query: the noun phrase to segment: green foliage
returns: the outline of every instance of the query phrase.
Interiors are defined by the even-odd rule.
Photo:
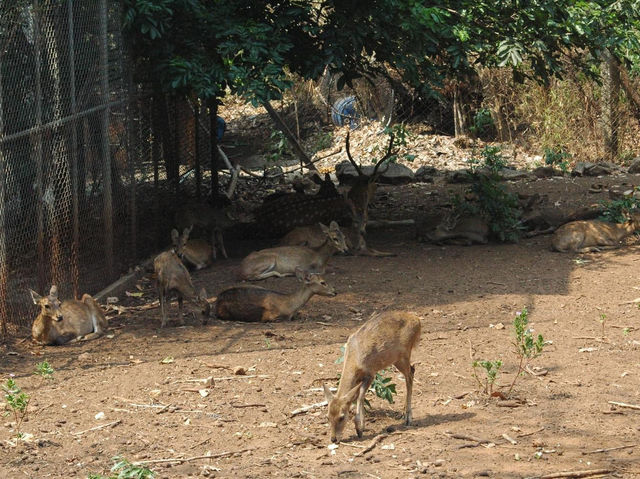
[[[89,474],[87,479],[152,479],[155,477],[155,473],[151,470],[143,466],[135,465],[130,462],[127,459],[117,456],[113,458],[115,462],[114,466],[111,469],[112,474],[108,476],[104,476],[100,474]]]
[[[545,343],[542,335],[538,334],[535,338],[532,330],[528,328],[528,311],[526,307],[522,311],[517,313],[513,323],[515,334],[515,339],[514,343],[515,349],[515,353],[519,358],[518,370],[512,382],[506,395],[510,394],[514,386],[516,381],[520,375],[526,368],[530,362],[542,353]]]
[[[284,157],[289,155],[289,147],[287,139],[282,131],[278,130],[274,130],[270,136],[271,143],[270,146],[270,150],[266,157],[268,161],[276,163],[282,160]]]
[[[5,415],[13,414],[16,425],[16,429],[19,433],[20,426],[27,414],[27,409],[30,399],[29,395],[22,391],[13,378],[9,378],[2,387],[3,390],[6,404],[9,410]]]
[[[472,135],[477,138],[481,138],[486,137],[489,133],[495,126],[490,110],[486,108],[479,108],[475,113],[472,120],[472,124],[469,128]]]
[[[571,158],[571,154],[566,151],[563,147],[555,149],[556,148],[544,148],[544,159],[546,165],[560,168],[561,171],[566,174],[568,172],[569,164],[569,159]]]
[[[602,220],[614,223],[622,223],[628,220],[629,211],[640,209],[640,199],[636,198],[633,193],[640,190],[637,186],[631,194],[619,199],[607,201],[601,201],[600,203],[603,208],[603,212],[600,218]]]
[[[31,397],[20,388],[13,378],[9,378],[2,386],[7,410],[6,415],[12,415],[16,424],[15,429],[18,437],[22,436],[20,429],[22,424],[28,415],[28,408]],[[53,379],[53,375],[54,371],[50,364],[46,360],[36,364],[34,375],[38,376],[42,379],[37,387],[41,386],[44,381]]]
[[[504,183],[500,181],[500,171],[508,165],[501,153],[501,149],[496,146],[485,146],[479,157],[474,155],[468,162],[470,166],[470,174],[472,182],[469,191],[476,197],[477,203],[471,203],[458,201],[456,207],[457,212],[461,214],[479,214],[487,220],[493,236],[500,241],[517,241],[522,227],[520,223],[517,196],[506,189]]]
[[[502,365],[502,360],[496,360],[492,361],[486,360],[477,360],[472,363],[474,377],[480,386],[486,394],[491,395],[493,392],[493,385],[497,379],[498,373]],[[483,383],[478,376],[476,370],[479,367],[484,368],[486,376]]]

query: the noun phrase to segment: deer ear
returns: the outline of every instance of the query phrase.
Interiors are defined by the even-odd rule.
[[[191,225],[183,230],[183,234],[182,234],[184,242],[185,241],[187,241],[191,232],[193,228],[193,225]]]
[[[179,238],[179,233],[176,229],[172,229],[171,233],[172,243],[177,246]]]
[[[52,285],[50,289],[49,295],[55,298],[59,297],[58,296],[58,289],[56,285]]]
[[[322,223],[318,223],[323,233],[325,233],[325,234],[329,232],[329,228],[325,225]]]
[[[339,226],[336,221],[331,221],[330,225],[329,226],[330,230],[335,231],[339,229]]]
[[[37,305],[42,298],[42,296],[41,296],[33,290],[29,289],[29,290],[33,303]]]
[[[325,398],[328,401],[326,402],[330,402],[333,400],[334,396],[330,390],[330,388],[325,384],[323,384],[323,387]]]
[[[202,287],[199,292],[199,296],[201,299],[205,299],[207,298],[207,294],[205,289],[206,288]]]
[[[358,395],[361,384],[358,384],[352,388],[344,397],[345,401],[349,403],[351,403],[355,401]]]

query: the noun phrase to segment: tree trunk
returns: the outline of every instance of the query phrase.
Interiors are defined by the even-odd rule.
[[[620,76],[615,57],[607,50],[605,50],[602,68],[602,123],[605,153],[609,159],[613,159],[617,157],[619,145],[619,138],[618,134],[619,126],[619,112]]]

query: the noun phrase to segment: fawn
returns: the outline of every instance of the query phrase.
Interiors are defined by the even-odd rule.
[[[211,252],[214,260],[217,259],[217,250],[219,250],[224,258],[228,257],[224,244],[223,231],[229,228],[236,223],[225,208],[215,209],[205,203],[192,203],[184,205],[176,216],[176,226],[180,229],[196,226],[211,233]]]
[[[285,246],[306,246],[313,249],[317,249],[324,244],[325,236],[322,230],[320,222],[310,226],[300,226],[295,228],[285,235],[280,241],[280,245]],[[340,227],[345,239],[346,248],[348,253],[354,255],[382,257],[391,256],[395,256],[395,253],[382,252],[368,247],[364,238],[358,228],[352,226],[350,227]]]
[[[361,439],[364,428],[364,416],[363,403],[366,393],[379,370],[394,364],[404,376],[407,388],[405,403],[405,424],[409,425],[412,419],[411,403],[414,369],[410,362],[411,352],[419,340],[421,328],[420,320],[415,314],[401,311],[387,311],[379,314],[370,319],[348,338],[344,354],[344,363],[338,389],[334,397],[325,383],[323,387],[328,406],[328,413],[331,441],[335,443],[340,441],[344,427],[350,414],[351,404],[356,400],[356,409],[354,420],[357,434]]]
[[[284,246],[266,249],[253,252],[244,258],[240,266],[240,278],[247,280],[259,280],[274,276],[282,277],[294,274],[297,268],[314,273],[323,274],[329,258],[337,251],[344,252],[346,248],[345,239],[337,223],[333,220],[329,226],[320,225],[325,236],[325,240],[322,246],[316,250],[303,246]]]
[[[206,298],[206,293],[204,287],[197,294],[188,271],[174,251],[168,251],[160,254],[154,260],[154,268],[156,276],[156,284],[159,296],[162,318],[161,327],[165,327],[167,322],[167,298],[173,293],[177,294],[179,310],[179,323],[184,325],[183,312],[183,300],[187,299],[198,305],[202,306],[203,322],[205,325],[210,311],[210,306]]]
[[[634,212],[625,223],[610,223],[598,220],[584,221],[575,221],[565,224],[556,230],[552,238],[552,249],[561,252],[574,252],[581,253],[613,249],[619,247],[621,241],[635,232],[640,226],[640,213]]]
[[[212,258],[213,250],[207,241],[199,239],[189,239],[193,226],[184,229],[182,236],[175,228],[171,233],[172,241],[176,254],[185,262],[192,265],[198,270],[210,266]]]
[[[289,294],[279,292],[251,285],[236,286],[223,290],[218,296],[215,305],[215,315],[224,320],[252,321],[270,322],[280,319],[290,320],[295,313],[304,306],[311,297],[315,294],[332,297],[337,295],[335,289],[326,283],[322,276],[304,271],[297,267],[295,273],[297,278],[302,284],[298,290]]]
[[[58,298],[58,291],[56,286],[52,285],[48,296],[41,296],[33,290],[29,290],[34,304],[39,305],[41,309],[32,326],[32,337],[35,342],[47,345],[60,345],[71,342],[95,339],[103,334],[109,326],[102,310],[95,300],[88,294],[84,294],[81,300],[66,300],[62,303]]]

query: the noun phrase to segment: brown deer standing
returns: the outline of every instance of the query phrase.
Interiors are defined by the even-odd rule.
[[[226,208],[216,209],[204,203],[190,203],[183,206],[178,212],[176,216],[176,226],[180,229],[198,227],[209,232],[211,236],[211,247],[213,259],[217,259],[217,250],[219,250],[224,258],[228,257],[224,244],[223,231],[229,228],[235,224],[235,220],[231,217],[229,212]]]
[[[160,254],[154,260],[154,268],[156,276],[156,284],[159,296],[162,319],[161,327],[165,327],[167,322],[167,299],[173,294],[177,295],[179,310],[179,323],[184,325],[183,310],[183,302],[185,298],[202,307],[203,323],[206,324],[208,316],[210,312],[210,305],[207,300],[206,296],[206,292],[203,287],[197,294],[188,271],[184,265],[173,251],[168,251]]]
[[[35,342],[47,345],[59,345],[71,342],[95,339],[103,334],[108,329],[108,322],[102,310],[95,300],[89,294],[84,294],[81,300],[66,300],[62,303],[58,298],[58,291],[56,286],[52,285],[48,296],[41,296],[33,290],[29,290],[34,304],[40,305],[40,312],[34,321],[32,327],[32,337]]]
[[[336,295],[335,289],[327,284],[322,276],[302,271],[298,268],[295,275],[301,283],[301,287],[295,292],[287,294],[251,285],[236,286],[224,290],[218,295],[215,305],[216,317],[225,320],[252,321],[270,322],[280,319],[290,320],[295,313],[304,306],[314,294],[331,297]]]
[[[411,402],[414,368],[410,362],[411,352],[419,340],[421,329],[420,320],[415,314],[401,311],[386,311],[370,319],[348,338],[344,354],[344,363],[338,389],[334,397],[327,385],[323,385],[325,396],[328,402],[328,413],[331,441],[335,443],[340,441],[345,426],[349,418],[352,403],[356,400],[356,412],[354,418],[357,435],[361,437],[364,430],[364,416],[363,401],[368,390],[378,371],[394,364],[405,377],[406,386],[405,413],[405,424],[409,425],[412,419]]]

